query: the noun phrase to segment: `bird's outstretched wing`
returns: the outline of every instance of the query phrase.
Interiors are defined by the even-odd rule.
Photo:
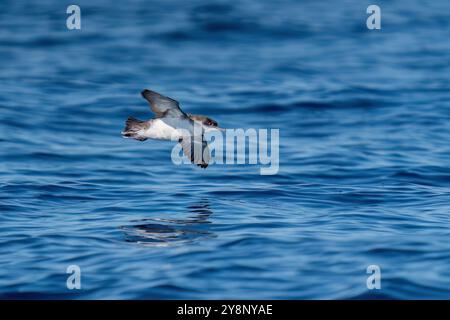
[[[142,96],[149,102],[151,109],[156,115],[158,117],[185,117],[186,115],[179,106],[179,102],[175,100],[168,97],[162,95],[156,92],[146,89],[141,92]]]
[[[179,140],[182,147],[184,154],[190,159],[192,163],[196,164],[202,168],[206,168],[210,161],[210,151],[208,145],[206,141],[202,139],[197,139],[193,137],[186,137]]]

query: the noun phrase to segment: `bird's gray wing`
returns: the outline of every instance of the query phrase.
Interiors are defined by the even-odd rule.
[[[191,136],[187,136],[179,140],[182,147],[184,153],[191,161],[193,163],[203,168],[207,167],[211,159],[210,155],[210,151],[207,143],[204,139],[196,138]]]
[[[175,100],[168,97],[162,95],[156,92],[146,89],[141,92],[142,96],[149,102],[151,109],[156,115],[158,117],[184,117],[187,115],[179,108],[179,102]]]

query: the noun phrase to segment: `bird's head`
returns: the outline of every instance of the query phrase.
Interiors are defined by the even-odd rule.
[[[190,119],[196,122],[201,124],[205,131],[205,132],[218,130],[219,131],[223,131],[225,130],[219,127],[218,128],[218,123],[214,120],[208,117],[200,115],[189,115]]]

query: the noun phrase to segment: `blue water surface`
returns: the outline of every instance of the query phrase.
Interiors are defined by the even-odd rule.
[[[66,8],[74,1],[1,1],[0,15],[0,299],[60,299],[267,299],[450,298],[450,3],[446,1],[377,1],[382,13],[382,30],[366,29],[367,7],[373,1],[265,1],[249,0],[229,1],[183,0],[145,1],[76,0],[82,11],[81,31],[66,29]],[[170,159],[173,142],[122,140],[120,133],[129,114],[145,120],[153,116],[139,92],[146,87],[178,99],[187,112],[211,115],[224,128],[278,128],[280,132],[280,169],[278,175],[262,176],[255,165],[213,165],[204,170],[192,165],[175,166]],[[80,266],[82,290],[69,290],[66,286],[68,265]],[[381,267],[381,290],[369,290],[366,285],[368,265]]]

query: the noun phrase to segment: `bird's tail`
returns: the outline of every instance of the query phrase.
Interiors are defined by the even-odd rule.
[[[148,128],[148,124],[146,121],[142,121],[130,116],[126,121],[124,130],[122,133],[122,137],[127,138],[132,138],[141,141],[147,140],[147,139],[144,135],[145,130]]]

